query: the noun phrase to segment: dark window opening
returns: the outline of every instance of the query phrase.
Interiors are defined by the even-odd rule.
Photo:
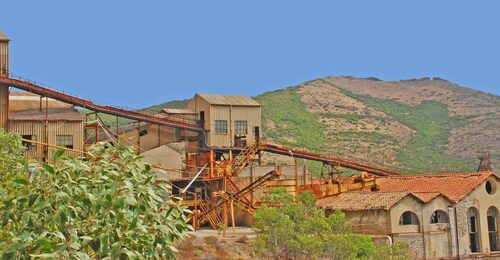
[[[200,111],[200,125],[204,130],[205,124],[205,113],[204,111]]]
[[[470,251],[473,253],[480,252],[479,236],[478,227],[478,214],[476,209],[474,208],[470,208],[468,212],[468,217],[469,233],[470,247]]]
[[[439,210],[437,210],[432,214],[431,219],[431,224],[442,223],[449,223],[448,214],[447,216],[446,212]]]
[[[500,251],[500,248],[498,236],[498,225],[497,221],[498,217],[498,210],[494,207],[490,207],[487,212],[488,232],[490,246],[490,250],[493,251]]]
[[[486,181],[485,188],[488,194],[492,194],[496,191],[495,190],[492,183],[490,181]]]
[[[146,129],[144,130],[139,131],[139,135],[140,137],[144,136],[148,134],[148,132]]]
[[[36,135],[22,135],[21,137],[27,141],[22,140],[22,145],[26,147],[27,149],[27,151],[36,151],[36,144],[32,142],[28,142],[31,141],[36,141]]]
[[[399,225],[418,225],[419,223],[419,221],[417,215],[414,213],[409,211],[405,211],[401,216],[399,221]]]

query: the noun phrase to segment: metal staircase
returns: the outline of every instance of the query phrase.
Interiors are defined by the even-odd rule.
[[[233,158],[232,165],[231,170],[232,168],[232,173],[231,171],[232,176],[237,176],[237,174],[243,170],[246,166],[250,164],[251,160],[253,160],[258,153],[259,149],[259,142],[257,141],[253,143],[253,144],[246,147],[239,153],[237,157]]]
[[[246,212],[250,212],[254,207],[247,203],[242,199],[254,191],[264,186],[267,181],[272,180],[280,176],[281,172],[274,170],[262,176],[247,186],[242,189],[238,192],[234,194],[223,193],[227,195],[227,200],[223,197],[224,195],[220,196],[219,192],[214,193],[214,196],[218,196],[222,198],[218,205],[212,208],[209,202],[205,204],[206,205],[201,206],[203,214],[203,216],[198,219],[198,227],[209,221],[212,227],[216,228],[219,223],[222,223],[222,219],[220,216],[220,211],[225,204],[229,201],[233,201],[235,205],[241,208],[245,208]],[[205,206],[208,204],[209,207]]]

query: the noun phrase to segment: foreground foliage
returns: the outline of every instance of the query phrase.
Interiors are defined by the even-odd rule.
[[[187,210],[176,200],[169,195],[169,186],[165,183],[158,183],[149,166],[142,163],[131,148],[123,146],[113,147],[107,144],[99,144],[90,148],[90,157],[86,160],[63,156],[64,150],[55,151],[51,164],[25,163],[22,168],[23,178],[14,179],[13,188],[0,206],[0,214],[2,218],[2,229],[10,233],[10,238],[0,237],[0,248],[5,259],[16,258],[27,259],[35,257],[93,259],[150,258],[175,258],[173,244],[174,240],[180,239],[190,227],[184,214]]]
[[[273,205],[280,205],[276,207],[270,207],[265,205],[259,208],[254,215],[255,223],[253,227],[257,235],[256,241],[252,245],[255,256],[279,258],[286,257],[320,259],[318,258],[339,259],[368,259],[375,254],[376,246],[369,236],[353,234],[350,229],[342,212],[338,211],[328,217],[325,216],[323,211],[315,207],[316,199],[311,191],[303,192],[300,196],[298,203],[292,203],[292,197],[283,189],[272,189],[269,194],[264,200]]]
[[[17,168],[17,165],[23,161],[23,154],[26,148],[21,144],[20,136],[16,133],[10,132],[6,132],[0,127],[0,192],[2,200],[5,199],[8,192],[12,185],[10,184],[16,177],[15,169]]]

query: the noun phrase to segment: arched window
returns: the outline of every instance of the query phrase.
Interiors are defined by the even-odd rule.
[[[431,220],[430,222],[431,224],[442,223],[449,223],[449,221],[447,213],[441,210],[436,210],[431,216]]]
[[[500,249],[498,237],[498,209],[495,207],[490,207],[487,212],[488,232],[489,236],[490,250],[493,251],[500,251]]]
[[[410,211],[405,211],[401,216],[399,221],[399,225],[417,225],[419,224],[419,220],[416,214]]]
[[[472,207],[468,209],[468,226],[469,232],[470,250],[472,253],[476,252],[480,252],[479,230],[479,214],[477,209]]]

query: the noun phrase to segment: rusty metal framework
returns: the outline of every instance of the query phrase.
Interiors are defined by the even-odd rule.
[[[490,152],[488,151],[479,151],[481,152],[477,152],[477,157],[480,161],[477,172],[492,171],[491,163],[490,158]]]

